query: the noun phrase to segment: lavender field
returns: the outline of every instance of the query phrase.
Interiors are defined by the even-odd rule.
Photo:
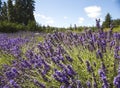
[[[100,30],[96,32],[92,32],[91,30],[86,30],[84,31],[79,33],[71,32],[73,31],[60,32],[56,32],[49,34],[36,33],[30,32],[26,32],[10,34],[1,33],[0,36],[0,88],[120,88],[120,69],[119,65],[120,53],[120,43],[119,45],[120,39],[120,33],[118,32],[115,33],[110,30],[107,32]]]
[[[0,0],[0,88],[120,88],[120,0],[60,0]]]

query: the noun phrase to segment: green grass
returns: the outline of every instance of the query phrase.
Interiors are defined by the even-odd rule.
[[[8,54],[3,54],[5,53],[0,52],[0,69],[1,67],[1,66],[5,64],[10,65],[11,61],[15,59],[12,55]]]
[[[44,41],[44,37],[40,36],[39,35],[36,39],[38,40],[36,41],[40,41],[43,42]]]
[[[118,27],[113,29],[114,32],[120,32],[120,26]]]
[[[120,26],[118,27],[113,28],[113,32],[120,32]],[[104,31],[109,31],[111,29],[109,28],[105,28]]]

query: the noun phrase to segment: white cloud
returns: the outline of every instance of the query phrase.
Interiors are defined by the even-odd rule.
[[[66,16],[62,17],[65,19],[68,19],[68,17]]]
[[[79,17],[78,19],[78,23],[81,24],[83,23],[84,19],[83,17]]]
[[[50,25],[55,23],[54,22],[53,18],[42,14],[36,13],[34,13],[34,15],[36,19],[36,21],[40,21],[41,20],[45,21],[46,25]]]
[[[96,18],[100,17],[101,13],[101,7],[99,6],[88,6],[90,7],[85,7],[84,9],[87,14],[88,17],[92,18]]]

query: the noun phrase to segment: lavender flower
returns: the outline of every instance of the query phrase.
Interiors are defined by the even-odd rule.
[[[82,88],[82,86],[80,80],[76,80],[76,84],[77,88]]]
[[[118,46],[116,46],[114,52],[114,58],[116,59],[120,59],[120,57],[119,53],[120,47]]]
[[[109,85],[107,81],[107,78],[104,71],[103,71],[101,68],[98,72],[100,76],[102,81],[103,81],[103,86],[101,87],[105,88],[109,88]]]
[[[76,73],[73,69],[71,65],[69,65],[66,67],[70,70],[67,71],[73,75],[76,75]]]
[[[89,61],[86,61],[87,70],[88,72],[92,72],[92,67],[90,65]]]
[[[10,85],[6,84],[8,85],[3,86],[3,88],[11,88]]]
[[[115,45],[115,41],[114,40],[110,42],[110,48],[114,46]]]
[[[11,80],[9,81],[10,85],[11,85],[15,88],[21,88],[20,85],[19,85],[13,80]]]
[[[96,19],[96,26],[99,30],[100,26],[100,19]]]
[[[53,74],[53,76],[55,79],[56,80],[61,83],[63,82],[62,79],[61,79],[55,74]]]
[[[119,64],[118,70],[118,74],[115,78],[114,76],[113,84],[118,88],[120,88],[120,66]]]
[[[65,85],[61,85],[60,88],[66,88]]]
[[[31,64],[26,60],[24,60],[21,62],[21,66],[25,68],[31,68]]]
[[[35,85],[41,88],[46,88],[44,84],[41,83],[34,79],[34,81],[33,81]]]
[[[69,56],[65,56],[68,61],[71,62],[74,60]]]
[[[86,84],[88,88],[91,88],[91,85],[90,81],[87,81]]]
[[[10,71],[7,71],[5,74],[8,80],[14,79],[16,76],[16,74]]]
[[[102,60],[103,56],[103,55],[99,49],[96,54],[97,59],[98,58],[101,58]]]

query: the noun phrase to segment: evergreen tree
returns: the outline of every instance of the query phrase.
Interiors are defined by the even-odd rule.
[[[2,1],[0,0],[0,10],[1,12],[2,5]]]
[[[1,22],[1,17],[2,5],[2,1],[0,0],[0,20]]]
[[[15,21],[14,15],[15,17],[14,12],[15,14],[14,9],[13,5],[12,0],[8,0],[8,21],[13,22]]]
[[[15,18],[15,22],[20,23],[22,24],[23,22],[23,14],[24,16],[23,12],[24,12],[22,9],[22,0],[15,0],[15,13],[16,11]]]
[[[15,4],[16,18],[16,22],[21,23],[25,25],[26,25],[30,22],[28,21],[35,21],[35,20],[33,12],[35,8],[34,6],[36,5],[34,3],[36,2],[33,0],[15,0]]]
[[[2,10],[2,1],[0,0],[0,22],[2,19],[2,14],[1,16]]]
[[[35,9],[35,3],[34,5],[35,1],[33,0],[25,0],[26,2],[25,8],[26,6],[25,11],[26,9],[26,18],[25,16],[26,20],[25,18],[25,24],[28,24],[29,21],[35,21],[34,14],[33,13]]]
[[[8,20],[7,13],[7,6],[6,2],[4,2],[2,7],[1,8],[1,19],[0,20],[5,21],[3,20]]]
[[[112,21],[111,18],[111,16],[108,12],[106,16],[105,15],[105,20],[102,25],[104,29],[105,28],[109,28]]]
[[[35,1],[33,0],[14,0],[15,2],[13,5],[13,0],[8,0],[6,5],[6,2],[3,2],[5,3],[1,6],[1,0],[0,1],[0,9],[1,7],[0,11],[0,19],[3,20],[7,20],[11,22],[14,22],[26,25],[31,22],[35,22],[34,13],[33,13],[35,9]]]

